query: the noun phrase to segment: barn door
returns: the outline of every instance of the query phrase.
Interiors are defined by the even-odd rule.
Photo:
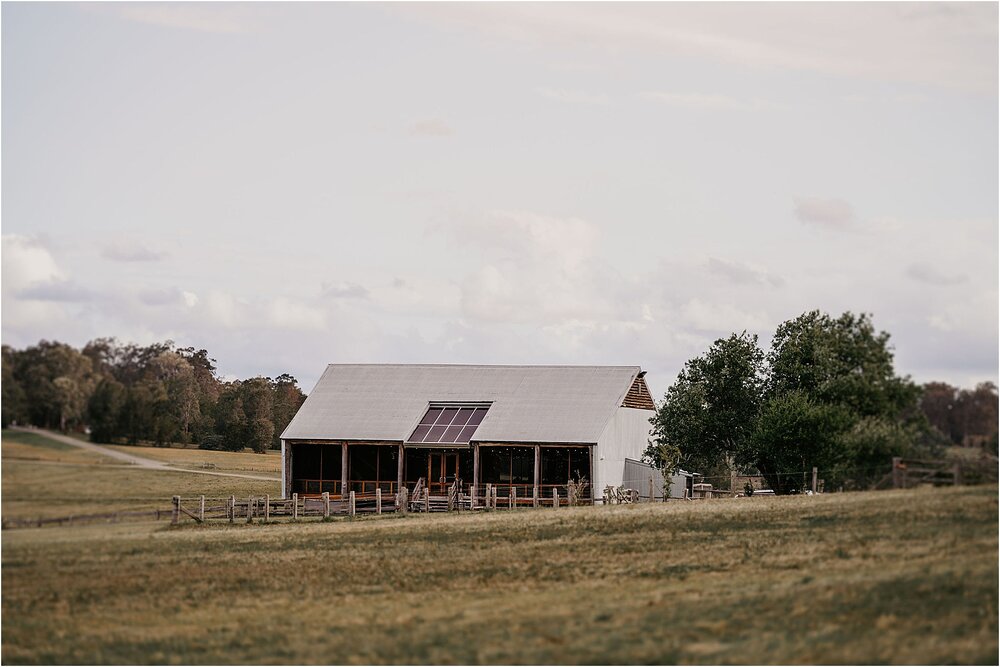
[[[447,494],[448,487],[453,484],[458,474],[460,453],[448,453],[430,452],[428,459],[428,470],[427,483],[432,495],[443,495]]]

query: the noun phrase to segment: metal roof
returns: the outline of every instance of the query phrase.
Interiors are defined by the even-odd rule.
[[[491,406],[473,438],[474,442],[596,443],[641,369],[637,366],[510,366],[464,365],[330,364],[281,437],[288,439],[403,441],[408,437],[432,402],[490,402]]]

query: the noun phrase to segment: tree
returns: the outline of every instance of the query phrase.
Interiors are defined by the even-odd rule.
[[[270,378],[258,377],[242,382],[240,388],[242,396],[243,409],[246,416],[246,432],[245,437],[246,445],[258,453],[266,452],[271,445],[274,433],[273,410],[273,396]]]
[[[778,494],[800,490],[806,473],[814,466],[821,469],[829,482],[857,479],[862,468],[884,464],[892,456],[902,454],[927,422],[918,408],[920,390],[908,378],[895,375],[888,332],[876,332],[869,315],[845,313],[837,319],[815,310],[779,325],[765,360],[754,335],[740,334],[716,341],[706,354],[688,361],[652,420],[654,440],[646,455],[657,463],[659,445],[676,445],[686,466],[709,476],[723,476],[733,469],[759,471]]]
[[[112,443],[121,431],[122,412],[125,405],[127,394],[125,387],[112,377],[106,377],[99,382],[88,402],[88,416],[91,429],[90,439],[94,442],[101,443]]]
[[[730,469],[751,465],[755,462],[749,448],[754,426],[760,407],[764,373],[764,356],[757,343],[757,336],[744,333],[715,341],[706,354],[688,361],[675,382],[668,390],[663,403],[652,420],[654,441],[646,451],[646,456],[658,467],[663,467],[662,445],[677,447],[681,453],[679,464],[707,475],[728,476]]]
[[[16,352],[10,347],[5,344],[2,348],[2,380],[0,380],[0,387],[2,387],[2,399],[0,399],[0,406],[2,406],[2,427],[6,428],[13,422],[19,422],[24,419],[25,399],[25,393],[20,383],[15,376]]]
[[[280,374],[273,382],[273,405],[272,409],[273,421],[273,433],[272,448],[280,448],[280,436],[305,400],[305,396],[298,386],[295,378],[288,374]]]

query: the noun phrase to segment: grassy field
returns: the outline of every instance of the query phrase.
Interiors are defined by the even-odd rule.
[[[281,466],[280,453],[275,451],[263,454],[259,454],[248,451],[240,452],[232,452],[179,448],[161,448],[145,446],[110,445],[108,448],[163,462],[182,469],[204,469],[228,472],[244,472],[248,474],[254,474],[280,476]]]
[[[804,663],[997,663],[998,654],[998,541],[997,486],[986,486],[625,506],[571,508],[476,514],[391,517],[271,525],[119,525],[5,531],[3,535],[2,656],[3,663]]]
[[[172,495],[212,495],[217,496],[280,495],[280,482],[205,475],[176,471],[146,470],[47,438],[40,434],[4,430],[2,434],[2,510],[4,518],[33,518],[144,509],[169,508]],[[154,448],[124,448],[135,454],[152,458],[148,453],[172,451],[186,455],[206,455],[201,462],[210,462],[226,453],[193,450],[158,450]],[[219,471],[233,471],[244,465],[241,458],[249,456],[277,459],[277,455],[227,454],[234,457],[233,463],[219,462],[215,468]],[[269,469],[267,474],[279,474]],[[186,461],[198,461],[187,457]]]

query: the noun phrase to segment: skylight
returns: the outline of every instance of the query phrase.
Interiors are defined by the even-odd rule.
[[[468,444],[476,430],[488,411],[488,406],[474,405],[469,406],[457,405],[431,405],[408,440],[412,443],[443,443]]]

